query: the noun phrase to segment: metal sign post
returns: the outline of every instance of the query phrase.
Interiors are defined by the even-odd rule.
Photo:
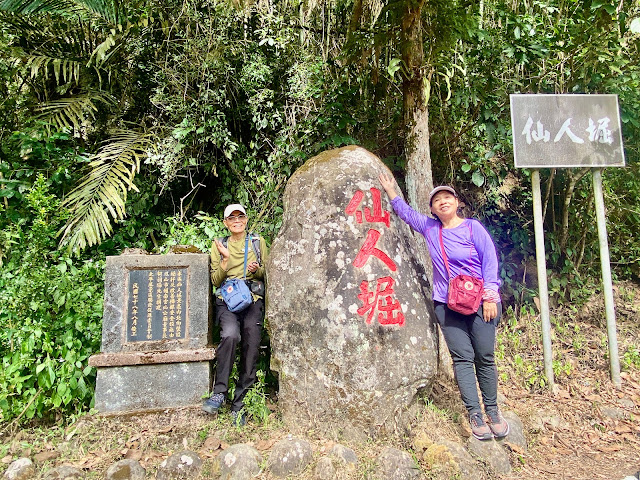
[[[616,387],[621,387],[620,369],[617,338],[615,314],[611,274],[608,242],[605,215],[605,209],[603,197],[601,169],[592,169],[594,193],[600,250],[603,285],[609,350],[611,379]]]
[[[539,168],[592,167],[593,181],[600,250],[610,361],[611,379],[616,387],[620,387],[620,373],[613,294],[602,187],[601,166],[625,166],[617,95],[568,95],[523,94],[510,96],[515,168],[532,168],[532,179],[534,219],[545,373],[552,389],[554,385],[548,297]]]
[[[551,391],[554,391],[555,382],[552,361],[551,332],[546,264],[546,256],[545,252],[542,207],[542,201],[540,183],[540,173],[538,169],[532,170],[532,185],[536,252],[539,293],[543,346],[544,366],[545,372]]]

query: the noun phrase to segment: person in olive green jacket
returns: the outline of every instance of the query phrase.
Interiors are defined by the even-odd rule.
[[[233,204],[226,207],[224,213],[224,223],[231,235],[225,239],[215,239],[211,249],[211,279],[216,291],[216,319],[221,328],[221,338],[216,353],[217,365],[213,392],[210,398],[204,401],[202,409],[211,414],[217,413],[226,400],[230,375],[235,357],[236,346],[241,342],[241,356],[238,368],[239,376],[231,405],[232,420],[234,424],[245,425],[245,416],[241,411],[244,405],[243,400],[248,390],[256,382],[256,366],[261,338],[264,308],[264,284],[260,284],[264,278],[264,259],[267,253],[267,247],[263,238],[253,236],[246,242],[248,218],[245,208],[239,204]],[[239,312],[230,312],[218,291],[225,281],[232,278],[245,278],[244,260],[245,256],[245,245],[248,246],[246,273],[246,278],[251,285],[253,301],[248,307]]]

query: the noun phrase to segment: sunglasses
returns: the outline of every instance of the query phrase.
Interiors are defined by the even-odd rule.
[[[241,220],[245,220],[247,217],[247,215],[243,214],[239,215],[231,216],[226,217],[226,220],[230,221]]]

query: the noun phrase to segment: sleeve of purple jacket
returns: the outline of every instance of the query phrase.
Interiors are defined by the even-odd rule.
[[[426,237],[427,230],[430,222],[434,222],[435,221],[426,215],[417,212],[404,201],[401,197],[397,196],[390,202],[394,210],[399,217],[412,228]]]

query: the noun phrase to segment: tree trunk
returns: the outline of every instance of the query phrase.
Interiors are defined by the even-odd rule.
[[[405,154],[407,161],[406,179],[408,200],[412,207],[425,212],[429,211],[427,200],[429,192],[433,185],[429,145],[428,111],[425,87],[425,78],[424,55],[422,37],[421,12],[425,0],[409,1],[405,2],[402,20],[402,32],[401,47],[402,57],[406,70],[403,82],[403,110],[405,129]]]
[[[426,76],[422,35],[421,12],[425,0],[406,0],[402,20],[401,52],[404,65],[406,69],[403,82],[403,111],[405,138],[405,156],[407,160],[406,177],[407,198],[410,205],[415,209],[424,213],[430,213],[430,207],[428,203],[428,195],[433,187],[429,141],[428,111],[426,89]],[[438,371],[446,378],[452,381],[454,377],[451,357],[439,327]],[[419,249],[416,256],[425,269],[429,278],[433,278],[431,261],[424,238],[420,238],[418,242]]]
[[[572,170],[568,170],[568,182],[565,188],[564,192],[562,216],[562,222],[559,239],[560,237],[559,245],[562,252],[565,253],[569,235],[569,223],[570,207],[571,203],[577,183],[589,172],[589,168],[584,168],[577,171]]]

